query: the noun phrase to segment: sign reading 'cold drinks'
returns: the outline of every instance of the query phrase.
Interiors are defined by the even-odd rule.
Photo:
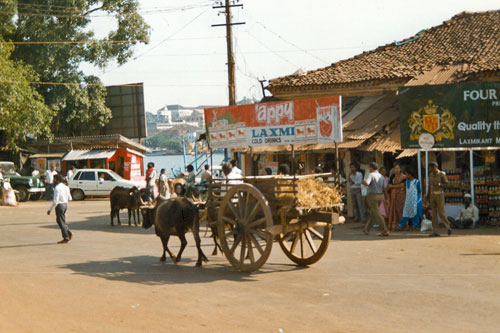
[[[468,82],[452,85],[435,85],[408,87],[399,88],[399,97],[401,117],[401,142],[402,148],[419,148],[419,137],[423,134],[432,134],[435,140],[434,148],[479,147],[489,147],[500,146],[500,82]]]
[[[254,104],[205,109],[205,120],[209,135],[209,141],[212,148],[231,148],[257,146],[343,142],[342,140],[341,98],[337,96],[323,98]]]

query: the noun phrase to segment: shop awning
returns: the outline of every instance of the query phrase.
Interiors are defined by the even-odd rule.
[[[414,149],[405,149],[395,158],[398,159],[399,159],[407,157],[411,157],[417,154],[418,152],[418,150]]]
[[[61,153],[49,153],[43,154],[45,153],[40,153],[29,156],[29,158],[61,158],[65,153],[63,152]]]
[[[85,160],[96,159],[107,159],[111,157],[115,154],[116,150],[112,149],[114,150],[72,150],[65,155],[63,159],[65,161]]]
[[[128,148],[126,150],[131,153],[137,155],[141,157],[143,157],[145,156],[141,153],[135,150]]]
[[[356,148],[358,147],[366,141],[364,140],[348,140],[341,143],[339,143],[338,148],[341,149],[347,149]]]
[[[375,137],[375,141],[368,146],[366,150],[368,151],[372,151],[389,152],[393,153],[401,149],[400,138],[400,127],[396,127],[391,133],[382,135]]]

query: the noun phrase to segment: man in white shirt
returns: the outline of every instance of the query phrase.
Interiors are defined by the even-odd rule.
[[[458,229],[462,229],[471,227],[474,228],[476,224],[479,219],[479,209],[475,205],[471,204],[472,198],[470,194],[466,193],[463,198],[464,204],[461,208],[459,214],[456,219],[449,217],[447,218],[453,227]]]
[[[388,196],[384,178],[378,171],[378,165],[374,162],[369,164],[370,173],[362,184],[368,187],[366,198],[367,205],[369,210],[368,220],[362,232],[367,236],[373,224],[377,224],[383,229],[379,236],[389,236],[388,230],[384,219],[380,212],[379,207],[385,197],[386,206],[388,206]]]
[[[54,184],[55,184],[53,200],[52,204],[47,212],[47,215],[50,215],[51,211],[55,208],[56,216],[56,220],[62,232],[63,240],[59,241],[58,244],[65,244],[69,242],[72,238],[72,233],[66,223],[65,214],[67,210],[67,206],[68,202],[72,200],[69,187],[63,183],[63,177],[57,173],[54,177]]]
[[[205,170],[201,173],[200,178],[201,178],[201,182],[207,182],[211,180],[212,179],[212,175],[210,171],[210,168],[208,164],[207,163],[204,167]]]
[[[54,177],[57,173],[56,169],[55,171],[55,166],[51,165],[49,169],[45,171],[45,181],[47,192],[46,190],[46,195],[48,199],[52,199],[53,197],[54,186],[53,181]]]
[[[240,178],[244,177],[244,175],[241,169],[238,168],[238,164],[236,160],[231,160],[232,172],[240,176],[238,177]]]
[[[71,166],[67,172],[66,181],[69,181],[73,176],[75,171],[75,167],[73,166]]]

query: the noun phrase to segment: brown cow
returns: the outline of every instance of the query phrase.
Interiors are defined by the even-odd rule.
[[[143,207],[142,211],[143,217],[143,228],[147,229],[154,225],[156,235],[161,239],[163,246],[163,253],[159,261],[166,261],[166,251],[172,259],[175,264],[181,260],[181,256],[187,244],[185,235],[190,229],[193,233],[198,251],[198,257],[196,266],[202,266],[202,261],[208,261],[201,248],[201,240],[199,234],[199,222],[198,207],[189,200],[181,197],[167,199],[159,197],[153,207]],[[178,236],[181,242],[181,247],[177,255],[172,254],[168,247],[168,242],[171,235]]]

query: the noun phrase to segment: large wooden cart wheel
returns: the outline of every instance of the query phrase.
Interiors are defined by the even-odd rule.
[[[249,184],[240,184],[233,186],[229,189],[222,202],[219,211],[217,223],[218,234],[221,246],[226,257],[233,267],[242,272],[252,272],[258,270],[267,260],[271,252],[273,238],[271,234],[264,229],[272,225],[272,214],[267,201],[261,192],[256,188]]]
[[[298,265],[303,266],[310,265],[320,260],[325,253],[328,247],[330,238],[330,231],[331,225],[326,224],[323,226],[305,226],[299,230],[283,233],[279,235],[279,242],[280,246],[287,257]]]

